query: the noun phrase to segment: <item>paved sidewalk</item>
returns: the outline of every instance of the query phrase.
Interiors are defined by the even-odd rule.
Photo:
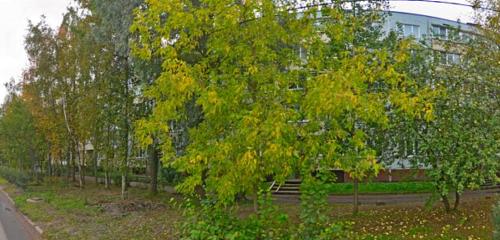
[[[428,200],[431,195],[430,193],[424,193],[420,194],[363,194],[359,195],[359,200],[360,204],[365,205],[386,205],[405,204],[410,203],[417,204],[424,203]],[[462,196],[461,200],[470,200],[487,197],[493,197],[496,195],[500,195],[500,188],[493,188],[495,189],[490,189],[471,191],[466,191]],[[328,199],[330,203],[341,204],[353,204],[353,195],[330,195]],[[276,201],[281,202],[297,203],[300,202],[300,195],[274,195],[273,197]]]
[[[3,228],[3,226],[0,221],[0,240],[8,239],[7,238],[6,234]]]
[[[39,235],[35,228],[17,211],[3,191],[0,191],[0,240],[31,240],[40,239]]]

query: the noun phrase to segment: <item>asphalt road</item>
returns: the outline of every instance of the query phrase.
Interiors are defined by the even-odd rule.
[[[23,217],[15,208],[8,199],[3,192],[0,192],[0,240],[30,240],[39,239],[38,233]]]

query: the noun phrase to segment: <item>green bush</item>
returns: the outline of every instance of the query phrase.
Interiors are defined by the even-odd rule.
[[[328,191],[327,185],[323,181],[319,179],[311,177],[305,177],[301,185],[301,206],[300,217],[301,221],[299,234],[300,234],[298,238],[303,239],[316,239],[328,225],[328,218],[327,213],[328,201],[327,203]]]
[[[312,214],[314,206],[309,207],[309,212],[310,216],[306,219],[302,216],[302,223],[298,225],[290,220],[287,214],[280,211],[276,206],[272,204],[271,196],[263,193],[259,199],[259,208],[258,212],[245,217],[238,216],[237,211],[229,208],[218,206],[213,202],[205,201],[198,205],[188,200],[181,208],[183,211],[184,219],[177,228],[180,230],[181,239],[244,239],[252,240],[255,239],[294,239],[301,240],[305,239],[316,240],[353,239],[362,239],[352,232],[352,222],[336,222],[330,223],[324,214],[318,218],[318,213]]]
[[[183,180],[183,179],[182,175],[173,168],[171,167],[164,167],[160,169],[159,180],[160,183],[164,185],[170,185],[172,186],[177,184]]]
[[[185,220],[181,222],[179,227],[181,236],[181,239],[246,239],[250,240],[257,239],[291,239],[291,234],[290,223],[286,214],[281,213],[270,203],[269,196],[263,196],[259,201],[259,212],[243,218],[238,216],[234,210],[217,206],[214,202],[204,201],[199,205],[195,205],[191,201],[187,201],[182,207],[183,213]]]
[[[121,173],[117,172],[112,172],[114,173],[110,173],[110,178],[113,184],[113,185],[118,186],[122,185],[121,184],[122,178]]]
[[[32,177],[30,175],[11,168],[4,167],[0,167],[0,176],[4,178],[11,183],[16,185],[17,186],[22,188],[26,188],[28,184],[32,181]]]
[[[330,191],[329,184],[324,183],[327,181],[316,178],[304,178],[301,187],[301,209],[300,216],[301,222],[297,230],[293,234],[293,239],[322,240],[345,239],[362,239],[352,232],[352,222],[332,222],[330,217],[328,215],[328,204],[327,199]]]
[[[494,226],[493,239],[496,240],[500,240],[500,200],[495,207],[493,209],[493,222]]]

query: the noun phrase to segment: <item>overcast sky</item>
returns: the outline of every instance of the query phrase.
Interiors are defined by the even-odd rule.
[[[62,16],[66,8],[72,1],[70,0],[0,0],[0,102],[2,102],[6,94],[6,90],[3,84],[7,82],[12,78],[19,79],[23,70],[27,64],[27,58],[24,49],[24,37],[26,34],[28,20],[35,22],[39,21],[41,15],[45,15],[47,23],[52,27],[56,27],[62,19]],[[471,22],[472,9],[466,7],[435,3],[413,2],[391,2],[391,10],[416,13],[439,17],[454,20],[460,19],[463,22]],[[465,0],[442,0],[445,1],[463,3],[469,3]]]

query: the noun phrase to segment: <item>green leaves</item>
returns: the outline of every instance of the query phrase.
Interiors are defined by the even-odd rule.
[[[194,97],[203,114],[203,121],[190,127],[189,144],[184,155],[173,159],[173,166],[191,176],[178,187],[185,192],[192,192],[196,186],[203,185],[208,192],[213,193],[223,202],[229,202],[240,192],[250,193],[258,190],[261,181],[270,175],[280,175],[281,180],[291,173],[296,131],[289,122],[297,112],[286,105],[289,93],[288,88],[294,73],[285,71],[292,61],[297,61],[297,56],[290,58],[290,53],[300,40],[291,38],[288,23],[293,23],[296,33],[301,33],[296,17],[284,16],[279,23],[276,15],[283,15],[275,4],[270,2],[237,4],[228,5],[223,2],[212,2],[193,4],[189,1],[176,1],[165,3],[150,1],[142,11],[138,11],[132,31],[144,36],[134,45],[138,56],[147,56],[149,52],[163,59],[163,73],[146,93],[156,104],[152,117],[143,120],[165,136],[177,129],[159,128],[163,123],[189,121],[193,112],[187,111],[186,106]],[[164,151],[169,152],[172,146],[164,143]],[[168,162],[173,158],[164,158]]]
[[[461,45],[461,63],[456,65],[431,67],[433,69],[431,79],[424,79],[425,83],[432,82],[437,89],[438,94],[434,98],[436,102],[432,105],[425,105],[426,111],[421,119],[426,121],[418,121],[415,131],[419,137],[419,160],[430,168],[427,173],[435,183],[439,193],[446,202],[446,196],[453,190],[458,196],[467,189],[476,189],[487,180],[493,180],[497,178],[496,173],[498,169],[498,118],[499,110],[497,96],[499,64],[494,62],[500,56],[498,48],[492,45],[493,35],[486,34],[482,36],[478,36],[466,45]],[[446,43],[445,48],[452,48],[455,43]],[[431,116],[427,111],[433,111]]]
[[[34,165],[39,164],[38,160],[43,156],[44,145],[43,141],[44,135],[36,130],[35,120],[28,107],[26,102],[21,97],[14,93],[10,93],[6,101],[2,107],[2,116],[0,119],[0,152],[2,156],[3,165],[11,167],[23,172],[27,170],[30,171]]]
[[[230,203],[238,193],[256,193],[261,183],[268,177],[283,180],[305,164],[310,171],[340,167],[360,178],[377,173],[380,168],[376,160],[376,152],[366,144],[370,137],[367,132],[370,127],[388,127],[387,105],[391,105],[404,111],[419,114],[426,100],[418,96],[418,88],[400,88],[415,85],[400,69],[408,62],[408,42],[400,42],[392,48],[377,48],[384,44],[376,28],[365,28],[376,19],[377,12],[363,12],[355,17],[337,7],[319,9],[314,7],[300,12],[293,3],[268,1],[238,3],[175,1],[149,1],[137,10],[132,32],[140,37],[132,44],[135,55],[143,59],[162,58],[162,74],[146,92],[146,96],[156,103],[152,115],[139,121],[137,134],[143,144],[150,144],[152,135],[160,134],[164,153],[172,152],[176,132],[186,130],[166,126],[174,123],[190,122],[196,113],[186,107],[194,99],[203,119],[189,126],[189,143],[180,156],[166,155],[163,160],[189,176],[178,188],[186,193],[192,193],[196,187],[202,187],[222,203]],[[298,48],[307,54],[307,59],[297,53]],[[427,119],[432,114],[428,110]],[[297,91],[289,90],[295,86]]]

